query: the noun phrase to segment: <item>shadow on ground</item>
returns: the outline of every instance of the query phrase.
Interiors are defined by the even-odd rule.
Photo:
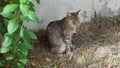
[[[50,53],[47,44],[48,46],[48,41],[46,39],[45,32],[46,31],[42,30],[36,34],[38,35],[38,40],[36,40],[32,41],[32,42],[34,49],[30,51],[28,56],[29,60],[28,64],[27,64],[26,68],[120,68],[120,17],[116,17],[112,18],[103,18],[105,19],[100,18],[92,19],[92,21],[91,22],[83,23],[80,26],[77,31],[78,31],[77,35],[73,37],[73,43],[76,47],[76,48],[73,52],[73,54],[72,59],[68,59],[70,58],[66,55],[65,55],[62,57],[57,56]]]

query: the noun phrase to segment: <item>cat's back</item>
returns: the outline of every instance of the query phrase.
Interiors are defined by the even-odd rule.
[[[62,24],[61,20],[56,20],[58,21],[53,21],[49,23],[47,27],[47,31],[50,30],[55,30],[53,31],[57,30],[57,31],[61,29],[61,24]]]
[[[52,45],[56,44],[55,43],[60,41],[63,37],[62,36],[62,30],[61,26],[62,22],[59,20],[51,22],[50,22],[47,27],[47,36],[49,41]],[[53,43],[54,43],[54,44],[53,44]]]

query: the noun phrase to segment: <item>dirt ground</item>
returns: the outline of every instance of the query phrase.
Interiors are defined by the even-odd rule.
[[[33,42],[32,43],[34,48],[32,51],[31,49],[28,56],[29,60],[29,61],[26,67],[27,68],[120,68],[120,17],[116,17],[112,18],[98,18],[92,19],[92,21],[91,22],[83,23],[80,26],[77,31],[78,33],[74,36],[73,37],[73,43],[76,47],[76,48],[73,52],[73,56],[70,57],[66,55],[64,55],[61,57],[50,53],[49,49],[47,45],[48,45],[48,43],[45,36],[45,31],[43,30],[37,33],[38,37],[38,40],[31,41]]]

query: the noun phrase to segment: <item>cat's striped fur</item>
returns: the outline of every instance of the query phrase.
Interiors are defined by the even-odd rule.
[[[47,29],[47,37],[49,42],[50,50],[51,52],[56,54],[67,53],[67,54],[71,53],[71,50],[73,46],[71,42],[72,35],[75,33],[76,33],[77,26],[78,28],[80,23],[79,17],[78,17],[80,9],[79,11],[71,13],[67,13],[67,16],[65,17],[61,20],[54,21],[49,23]]]

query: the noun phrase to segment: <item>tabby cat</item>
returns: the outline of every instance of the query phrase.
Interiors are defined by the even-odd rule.
[[[46,29],[47,33],[47,37],[49,42],[50,50],[52,53],[57,54],[61,54],[65,53],[69,54],[73,51],[71,50],[76,46],[73,46],[71,42],[72,42],[71,39],[73,34],[77,32],[76,31],[77,27],[79,27],[80,21],[78,15],[79,17],[79,14],[80,10],[76,11],[78,12],[67,13],[66,17],[65,17],[61,20],[57,20],[49,23],[47,27],[47,31]]]

